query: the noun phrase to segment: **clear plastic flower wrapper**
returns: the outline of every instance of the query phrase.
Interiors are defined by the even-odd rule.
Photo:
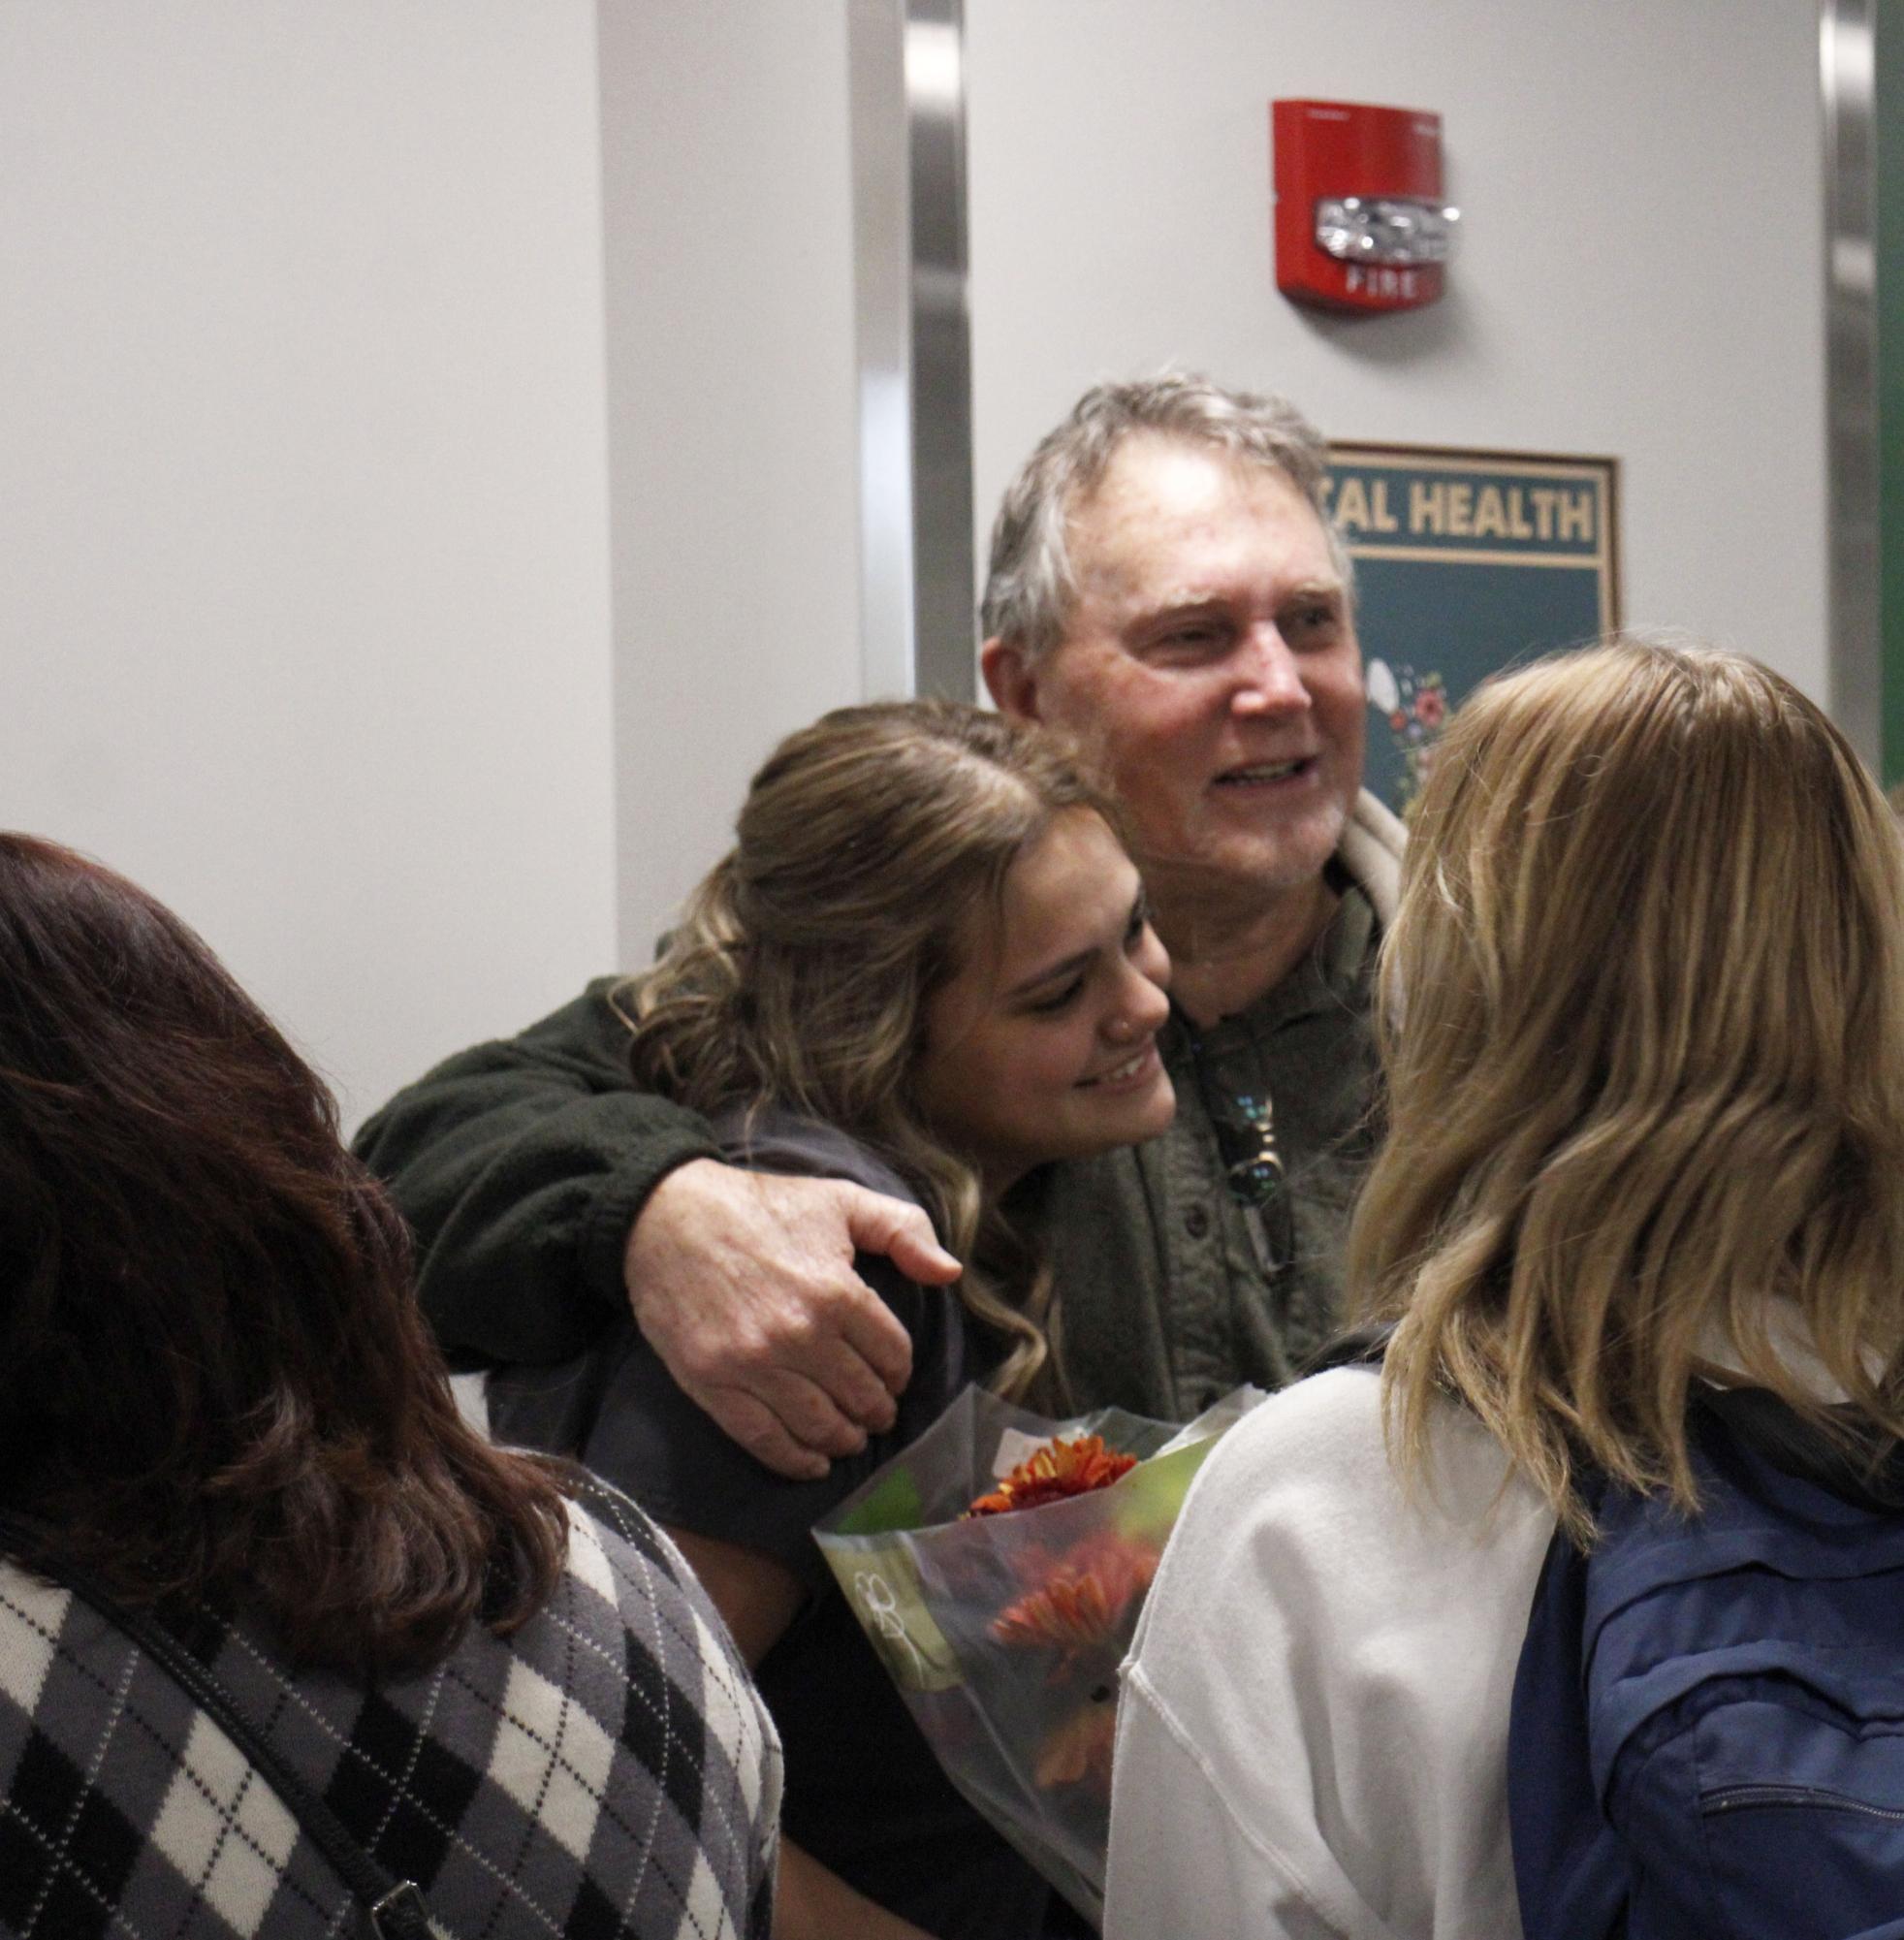
[[[850,1605],[937,1758],[959,1791],[1094,1924],[1101,1919],[1118,1669],[1191,1479],[1220,1435],[1265,1395],[1242,1386],[1183,1428],[1110,1409],[1058,1422],[1033,1415],[974,1387],[965,1390],[928,1431],[817,1524],[814,1534]]]

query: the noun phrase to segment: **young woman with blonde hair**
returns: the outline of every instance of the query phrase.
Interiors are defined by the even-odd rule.
[[[1698,1513],[1687,1411],[1707,1385],[1762,1387],[1822,1434],[1888,1447],[1904,1430],[1904,859],[1886,803],[1837,730],[1789,684],[1749,659],[1691,645],[1620,641],[1508,675],[1476,693],[1448,729],[1415,819],[1380,981],[1390,1128],[1352,1228],[1352,1280],[1365,1314],[1394,1323],[1380,1372],[1349,1366],[1301,1383],[1249,1417],[1211,1458],[1165,1559],[1127,1671],[1117,1756],[1107,1929],[1112,1936],[1516,1934],[1520,1927],[1506,1809],[1509,1699],[1535,1587],[1556,1528],[1591,1544],[1595,1479]]]
[[[739,1163],[846,1179],[921,1205],[967,1270],[956,1289],[920,1288],[872,1257],[858,1263],[912,1336],[913,1369],[894,1428],[814,1483],[783,1480],[750,1458],[681,1392],[631,1322],[567,1366],[492,1375],[491,1420],[498,1435],[570,1452],[632,1492],[681,1542],[754,1668],[786,1747],[785,1834],[776,1932],[782,1940],[1039,1939],[1065,1916],[1045,1886],[950,1789],[827,1573],[809,1532],[818,1518],[930,1424],[968,1380],[1016,1397],[1057,1398],[1049,1276],[1009,1217],[1041,1164],[1139,1140],[1167,1127],[1175,1101],[1153,1039],[1167,1011],[1164,958],[1103,795],[1061,742],[1000,716],[947,704],[912,703],[843,709],[787,739],[753,779],[731,850],[695,892],[655,968],[595,994],[569,1033],[614,1033],[638,1083],[704,1113]]]

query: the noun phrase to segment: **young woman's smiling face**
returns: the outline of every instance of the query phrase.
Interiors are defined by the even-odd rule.
[[[1158,1134],[1171,1123],[1176,1099],[1154,1039],[1167,1013],[1168,957],[1147,921],[1137,872],[1102,818],[1088,809],[1064,811],[1016,859],[1005,878],[1000,909],[974,914],[961,970],[926,1002],[927,1045],[914,1079],[923,1112],[937,1134],[979,1165],[989,1193],[1000,1193],[1031,1167],[1053,1159],[1090,1155]]]

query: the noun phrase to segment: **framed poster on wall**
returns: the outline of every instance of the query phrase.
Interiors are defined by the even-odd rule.
[[[1369,694],[1367,786],[1404,813],[1426,779],[1444,716],[1487,674],[1552,650],[1584,642],[1620,625],[1616,460],[1393,445],[1334,444],[1326,500],[1356,569],[1357,621]]]

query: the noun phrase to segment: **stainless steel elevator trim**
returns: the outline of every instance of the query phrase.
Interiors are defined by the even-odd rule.
[[[970,699],[975,692],[970,371],[966,209],[963,0],[850,0],[849,28],[860,452],[861,631],[863,690],[868,696],[914,692]]]
[[[1874,773],[1881,770],[1884,674],[1881,638],[1876,271],[1875,0],[1821,0],[1819,22],[1820,72],[1825,151],[1828,653],[1829,705],[1832,716]]]

